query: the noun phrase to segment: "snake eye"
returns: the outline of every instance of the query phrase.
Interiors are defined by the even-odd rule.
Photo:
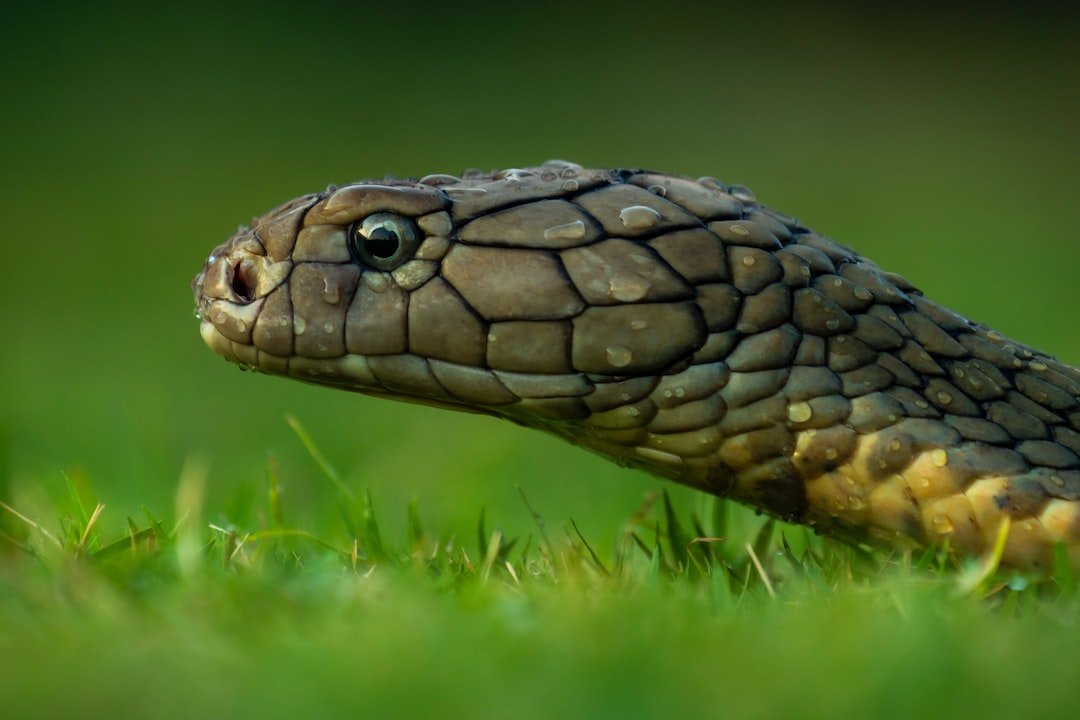
[[[349,231],[350,242],[355,258],[378,270],[390,271],[401,265],[411,257],[419,245],[421,234],[414,222],[402,216],[390,213],[376,213],[354,224]]]

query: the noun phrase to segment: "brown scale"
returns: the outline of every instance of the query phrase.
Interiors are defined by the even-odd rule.
[[[752,192],[708,178],[697,180],[653,172],[589,169],[555,160],[540,167],[358,183],[299,198],[254,221],[216,249],[193,284],[205,342],[227,359],[266,372],[375,395],[494,415],[559,435],[615,460],[849,539],[913,547],[944,543],[963,556],[986,553],[1006,517],[1011,523],[1003,561],[1008,565],[1045,573],[1056,542],[1080,569],[1080,371],[1012,341],[928,300],[904,278],[883,271],[855,252],[758,203]]]

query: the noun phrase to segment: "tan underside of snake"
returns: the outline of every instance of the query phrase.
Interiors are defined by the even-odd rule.
[[[263,215],[215,250],[194,283],[204,341],[227,359],[259,370],[376,395],[489,414],[552,433],[628,465],[845,538],[912,548],[944,543],[964,557],[985,553],[1009,519],[1003,564],[1038,573],[1047,572],[1057,543],[1080,568],[1080,370],[1007,339],[930,301],[907,281],[766,206],[744,187],[637,170],[595,170],[556,161],[532,168],[361,182],[300,198]]]

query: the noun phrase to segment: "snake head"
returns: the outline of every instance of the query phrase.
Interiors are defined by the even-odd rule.
[[[551,162],[536,168],[361,182],[297,199],[257,219],[215,250],[194,283],[203,340],[225,359],[261,371],[373,394],[501,415],[528,424],[577,422],[652,389],[661,374],[686,370],[713,325],[730,324],[738,299],[731,287],[719,283],[728,276],[720,239],[705,228],[701,217],[664,198],[668,194],[709,217],[738,217],[742,202],[717,187],[630,171],[588,170],[569,163]],[[633,389],[618,384],[629,378]]]

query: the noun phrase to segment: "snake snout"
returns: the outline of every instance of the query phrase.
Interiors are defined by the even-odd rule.
[[[263,308],[267,295],[284,282],[292,267],[291,261],[273,262],[267,258],[263,243],[247,228],[243,228],[210,254],[202,270],[193,281],[197,317],[202,321],[201,332],[206,343],[217,352],[228,359],[252,366],[255,360],[252,332]]]

